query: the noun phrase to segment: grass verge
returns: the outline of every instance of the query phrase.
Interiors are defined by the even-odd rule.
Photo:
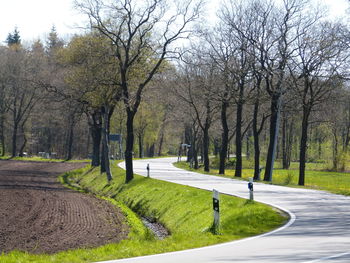
[[[332,172],[328,171],[312,170],[307,170],[305,177],[305,184],[304,188],[328,191],[337,194],[350,195],[350,173]],[[274,169],[273,176],[272,184],[294,187],[302,187],[298,185],[298,181],[299,171],[294,169]],[[235,171],[232,169],[225,169],[225,175],[218,175],[218,169],[211,169],[209,173],[203,171],[203,167],[197,170],[190,168],[188,163],[184,162],[178,162],[173,165],[182,169],[193,171],[201,173],[233,178]],[[242,179],[246,180],[250,177],[253,177],[254,173],[254,169],[242,169]],[[262,175],[263,177],[264,171],[263,169]]]
[[[226,195],[221,195],[221,222],[220,235],[214,235],[209,231],[212,224],[212,192],[143,177],[136,175],[133,181],[128,184],[124,184],[125,172],[114,164],[113,169],[113,180],[108,184],[105,175],[100,175],[98,169],[84,168],[70,172],[60,178],[63,182],[84,192],[89,192],[109,200],[120,207],[126,216],[131,229],[128,239],[116,244],[111,244],[93,249],[80,249],[49,255],[34,255],[17,251],[0,255],[0,262],[8,263],[17,262],[58,262],[62,263],[89,262],[161,253],[209,245],[243,238],[263,233],[279,227],[286,222],[287,218],[269,206]],[[131,209],[139,214],[161,222],[170,231],[171,235],[163,240],[157,240],[140,224],[140,220],[129,210]]]

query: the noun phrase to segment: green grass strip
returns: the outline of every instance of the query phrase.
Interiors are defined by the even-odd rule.
[[[313,170],[307,170],[305,177],[305,186],[301,188],[311,189],[322,190],[328,191],[337,194],[350,195],[350,173],[341,172],[321,171],[316,169],[323,169],[322,163],[318,168],[315,163],[311,165]],[[272,180],[272,184],[293,187],[302,187],[298,186],[298,182],[299,170],[293,169],[285,170],[287,169],[274,169],[273,174]],[[179,168],[204,174],[208,174],[237,179],[234,175],[235,171],[234,169],[225,169],[225,175],[218,175],[218,169],[211,169],[209,173],[203,171],[203,167],[197,170],[189,167],[189,163],[183,162],[178,162],[173,165]],[[254,173],[254,169],[242,169],[242,179],[247,181],[249,177],[253,177]],[[262,170],[261,176],[263,179],[264,170]]]
[[[78,249],[50,255],[36,255],[15,251],[0,256],[0,262],[4,263],[35,262],[39,263],[48,262],[72,263],[79,262],[90,262],[147,255],[205,246],[230,241],[260,234],[274,229],[282,225],[287,221],[286,217],[269,206],[226,195],[221,195],[221,224],[219,236],[211,233],[210,228],[212,224],[212,192],[143,177],[136,175],[134,180],[128,184],[124,184],[125,172],[114,163],[113,168],[113,180],[108,185],[105,174],[100,175],[98,168],[92,169],[88,167],[73,171],[61,177],[61,181],[83,192],[88,192],[105,198],[121,208],[127,219],[131,229],[128,239],[122,241],[116,244],[110,244],[93,249]],[[140,223],[139,219],[130,209],[137,213],[154,219],[162,223],[170,231],[171,235],[163,240],[157,240]]]

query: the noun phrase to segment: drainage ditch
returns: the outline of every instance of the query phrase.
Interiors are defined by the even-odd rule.
[[[161,240],[165,238],[170,235],[168,230],[161,224],[159,222],[155,222],[155,221],[145,217],[141,217],[142,220],[145,226],[152,231],[157,238]]]

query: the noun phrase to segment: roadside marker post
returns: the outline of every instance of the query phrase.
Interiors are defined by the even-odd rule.
[[[249,190],[249,197],[250,201],[254,201],[253,188],[253,178],[249,178],[248,188]]]
[[[219,232],[220,218],[220,213],[219,196],[219,192],[217,190],[213,189],[213,202],[214,220],[214,230],[217,234]]]
[[[146,170],[147,168],[147,176],[149,179],[150,175],[150,167],[148,162],[147,166]]]

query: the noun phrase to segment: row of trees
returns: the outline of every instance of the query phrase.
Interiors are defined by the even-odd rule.
[[[323,146],[329,133],[333,135],[334,165],[338,166],[340,144],[344,153],[349,150],[350,132],[349,90],[346,84],[349,47],[349,31],[347,25],[326,20],[321,10],[315,10],[307,0],[261,1],[230,1],[220,7],[216,26],[195,24],[202,13],[203,2],[187,1],[179,3],[168,3],[164,0],[151,0],[140,3],[133,0],[115,1],[89,0],[76,2],[76,7],[90,18],[88,32],[64,43],[53,28],[45,44],[38,41],[28,48],[22,47],[18,30],[8,36],[6,47],[1,47],[1,61],[0,140],[3,155],[7,144],[13,156],[25,152],[55,152],[69,159],[74,155],[84,157],[90,152],[93,166],[101,166],[101,173],[106,172],[108,181],[112,179],[109,163],[111,149],[109,133],[125,134],[126,183],[133,179],[132,157],[136,149],[141,157],[145,155],[161,155],[163,151],[175,154],[180,143],[191,144],[190,157],[197,169],[200,154],[207,172],[210,168],[209,156],[213,151],[219,155],[219,172],[223,174],[227,160],[234,147],[236,161],[235,176],[241,177],[244,151],[248,158],[254,148],[254,179],[260,179],[260,159],[266,159],[264,180],[271,181],[275,155],[283,159],[284,168],[288,168],[292,158],[300,161],[299,185],[305,184],[305,164],[308,159],[308,147],[315,145]],[[299,145],[299,153],[295,155],[295,146]],[[326,125],[331,132],[323,131]]]
[[[299,147],[299,185],[305,185],[305,166],[307,158],[308,138],[310,123],[317,121],[322,122],[331,120],[318,118],[321,111],[327,111],[325,105],[341,100],[339,104],[347,108],[348,89],[344,86],[348,77],[349,43],[349,29],[343,23],[326,21],[323,11],[309,5],[309,1],[286,0],[281,3],[258,1],[231,1],[222,7],[219,17],[219,24],[212,30],[203,30],[198,45],[194,46],[180,64],[179,73],[175,90],[178,97],[187,104],[192,121],[192,133],[193,157],[197,156],[196,150],[198,127],[202,134],[204,170],[209,171],[208,132],[215,118],[220,114],[222,130],[219,173],[224,174],[228,143],[233,135],[235,139],[235,153],[236,159],[235,176],[242,177],[242,157],[243,137],[252,129],[255,159],[254,178],[259,181],[260,159],[260,146],[259,137],[268,118],[269,120],[269,141],[265,168],[264,181],[271,181],[278,140],[281,127],[283,134],[282,140],[284,167],[288,168],[289,162],[287,145],[290,151],[292,142],[287,142],[287,126],[292,127],[291,121],[297,116],[301,119],[301,131]],[[344,120],[345,124],[342,138],[344,152],[349,148],[349,122]],[[234,127],[230,128],[227,115],[229,107],[234,107],[235,116]],[[244,112],[251,112],[251,116],[247,116]],[[269,111],[265,108],[269,102]],[[348,110],[343,110],[345,116]],[[281,118],[283,122],[280,128]],[[332,107],[328,106],[330,112]]]

